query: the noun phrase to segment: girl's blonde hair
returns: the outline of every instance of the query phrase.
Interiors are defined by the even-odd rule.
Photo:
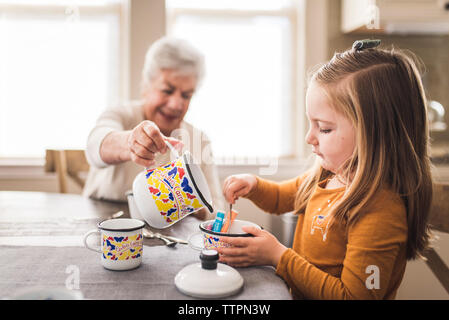
[[[341,53],[336,53],[332,59],[313,74],[311,81],[315,82],[324,89],[335,110],[351,120],[356,132],[356,146],[353,154],[343,166],[343,178],[350,182],[343,197],[331,212],[334,219],[348,226],[355,223],[381,189],[387,189],[399,194],[403,201],[407,212],[408,235],[406,259],[415,259],[428,245],[430,234],[428,219],[432,197],[432,184],[428,152],[429,140],[426,99],[418,68],[413,59],[400,50],[367,49],[359,51],[352,49]],[[317,164],[310,169],[306,179],[299,188],[295,203],[296,213],[303,213],[308,201],[318,182],[334,174]]]

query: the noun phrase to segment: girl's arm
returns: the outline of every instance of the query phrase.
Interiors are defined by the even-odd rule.
[[[282,182],[276,182],[257,177],[256,176],[257,182],[256,187],[248,194],[244,197],[252,201],[257,206],[268,213],[280,214],[293,211],[297,191],[300,184],[306,176],[301,174],[301,176]]]
[[[406,260],[405,254],[407,235],[407,226],[405,208],[399,204],[390,202],[381,204],[384,209],[379,211],[371,211],[363,215],[356,224],[348,229],[347,248],[342,271],[338,277],[325,272],[309,262],[302,256],[291,249],[285,250],[277,266],[276,272],[283,278],[294,291],[299,292],[308,299],[385,299],[388,292],[391,296],[391,289],[398,286],[405,268]]]

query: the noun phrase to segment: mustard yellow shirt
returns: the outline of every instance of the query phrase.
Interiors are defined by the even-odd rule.
[[[407,224],[406,210],[401,198],[393,192],[382,190],[370,207],[352,227],[346,227],[336,222],[329,224],[331,218],[328,214],[333,205],[343,196],[345,188],[325,189],[328,179],[319,183],[309,201],[304,214],[299,214],[292,248],[285,251],[276,267],[276,273],[286,281],[294,298],[301,299],[394,299],[405,271],[406,259]],[[279,214],[293,211],[296,193],[304,175],[294,179],[279,183],[258,178],[257,187],[247,197],[263,210],[272,213]]]

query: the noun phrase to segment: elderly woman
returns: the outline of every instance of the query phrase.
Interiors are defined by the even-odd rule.
[[[212,154],[209,140],[202,132],[183,120],[193,95],[204,74],[204,59],[201,53],[183,40],[164,37],[155,42],[148,50],[143,70],[142,91],[142,100],[128,105],[106,110],[98,119],[88,138],[86,156],[91,166],[83,193],[90,198],[126,201],[125,193],[131,189],[135,176],[145,168],[163,165],[170,161],[170,153],[165,143],[167,141],[179,150],[184,149],[190,151],[199,163],[207,180],[215,206],[223,203],[216,169],[212,162]],[[202,210],[196,214],[201,218],[209,218],[207,211]]]

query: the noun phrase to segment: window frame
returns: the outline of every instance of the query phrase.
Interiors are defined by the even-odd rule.
[[[223,9],[197,8],[175,8],[167,7],[166,14],[167,21],[166,26],[167,34],[170,35],[177,17],[181,15],[191,15],[199,17],[208,17],[225,18],[229,16],[243,18],[250,18],[260,16],[283,17],[289,19],[291,30],[290,38],[292,50],[292,70],[290,78],[291,84],[291,102],[289,109],[291,115],[289,124],[290,130],[288,141],[289,139],[291,153],[274,159],[272,159],[280,164],[289,165],[297,163],[303,153],[304,146],[300,141],[302,136],[306,136],[298,131],[297,127],[304,122],[304,119],[297,119],[303,109],[301,102],[302,95],[297,88],[303,87],[300,78],[300,74],[298,67],[302,60],[299,54],[299,49],[298,45],[301,41],[302,34],[298,28],[298,15],[301,4],[293,0],[291,6],[277,10],[258,10],[236,9]],[[222,165],[226,163],[226,158],[216,157],[217,163]],[[243,164],[237,164],[238,167]]]
[[[130,0],[124,0],[119,2],[111,2],[104,5],[72,5],[67,2],[59,4],[51,4],[47,5],[15,3],[8,4],[0,3],[0,19],[3,19],[2,14],[45,14],[59,14],[68,8],[77,7],[81,14],[91,15],[112,14],[118,14],[119,26],[118,42],[120,50],[118,59],[119,65],[118,76],[120,80],[118,85],[119,89],[118,98],[119,101],[125,101],[129,100],[129,58],[129,5]],[[14,169],[15,167],[24,168],[40,168],[44,166],[45,162],[45,156],[39,157],[34,156],[26,157],[10,157],[0,156],[0,175],[15,173],[20,172]]]

